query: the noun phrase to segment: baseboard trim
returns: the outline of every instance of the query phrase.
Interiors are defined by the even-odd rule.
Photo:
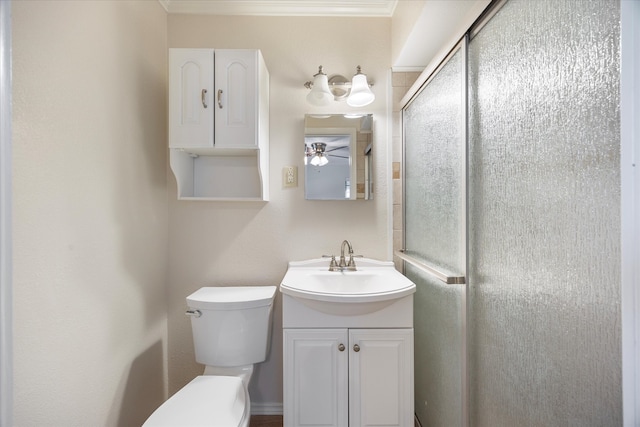
[[[251,415],[283,415],[283,403],[277,403],[251,402]],[[423,427],[415,414],[414,417],[414,427]]]
[[[283,415],[283,403],[255,402],[251,402],[251,415]]]

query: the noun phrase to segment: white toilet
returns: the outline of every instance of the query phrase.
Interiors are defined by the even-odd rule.
[[[196,361],[205,365],[204,373],[190,382],[159,407],[144,423],[142,427],[190,427],[197,426],[220,427],[248,427],[250,418],[250,402],[248,388],[254,364],[265,360],[269,350],[272,320],[272,309],[276,290],[275,286],[254,287],[203,287],[187,297],[188,315],[192,316],[191,320],[195,351]]]

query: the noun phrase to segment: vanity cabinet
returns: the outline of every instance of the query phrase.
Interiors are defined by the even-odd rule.
[[[178,184],[178,199],[211,200],[268,200],[269,89],[269,74],[260,50],[228,49],[169,49],[169,135],[170,165]]]
[[[284,426],[391,426],[408,427],[413,425],[413,328],[381,329],[296,329],[284,328]]]
[[[348,331],[344,329],[284,329],[284,394],[283,411],[285,427],[302,426],[347,426],[349,410],[348,377]]]

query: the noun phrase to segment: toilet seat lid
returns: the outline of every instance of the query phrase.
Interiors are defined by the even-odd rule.
[[[245,416],[246,402],[245,391],[241,379],[236,377],[203,375],[197,377],[186,385],[163,404],[148,418],[142,427],[173,427],[177,426],[186,427],[206,426],[211,427],[223,427],[240,426]]]

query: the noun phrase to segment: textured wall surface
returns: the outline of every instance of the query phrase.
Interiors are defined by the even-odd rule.
[[[108,1],[13,1],[13,52],[14,294],[15,426],[84,426],[139,425],[166,396],[166,372],[163,350],[166,346],[166,299],[165,295],[168,222],[166,191],[166,13],[156,1],[122,2]]]

